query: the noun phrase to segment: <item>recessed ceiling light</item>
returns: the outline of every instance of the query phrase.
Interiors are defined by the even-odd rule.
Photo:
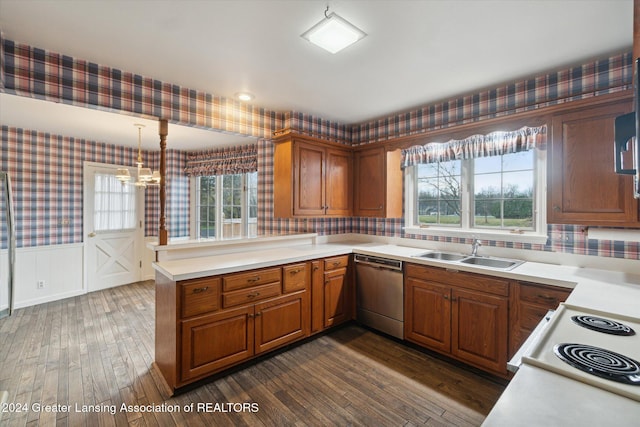
[[[353,44],[368,35],[343,18],[333,12],[327,15],[328,7],[325,13],[325,18],[301,35],[303,38],[333,54]]]
[[[235,96],[238,100],[243,101],[250,101],[254,99],[254,95],[250,93],[246,92],[238,92],[240,93],[236,93]]]

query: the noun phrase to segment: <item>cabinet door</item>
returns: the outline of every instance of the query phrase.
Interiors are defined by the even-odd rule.
[[[309,335],[310,327],[309,294],[307,291],[304,291],[282,297],[275,300],[255,305],[255,350],[256,354],[278,347]]]
[[[181,322],[181,341],[182,345],[181,380],[184,381],[206,375],[249,358],[254,354],[254,335],[253,306],[239,309],[229,310],[215,314]]]
[[[432,349],[447,353],[451,351],[451,304],[450,295],[451,291],[449,286],[430,282],[411,277],[407,277],[405,281],[405,339],[426,346]]]
[[[452,288],[452,334],[451,353],[459,359],[481,368],[485,368],[498,373],[506,374],[508,321],[508,298]]]
[[[352,159],[352,154],[347,151],[328,149],[326,153],[326,180],[325,195],[326,209],[325,213],[329,215],[350,216],[352,203],[351,193]]]
[[[386,167],[385,156],[385,149],[383,147],[375,149],[357,152],[355,155],[355,169],[354,216],[379,217],[384,216],[384,208],[386,192],[386,182],[385,171]]]
[[[637,201],[633,199],[633,176],[619,175],[614,172],[614,121],[617,116],[632,111],[631,102],[625,101],[606,106],[594,107],[579,111],[555,116],[552,120],[552,139],[548,166],[549,178],[547,223],[560,223],[594,225],[638,225],[638,208]]]
[[[348,293],[346,275],[347,271],[346,267],[334,270],[324,272],[324,327],[330,327],[345,322],[350,318],[349,313]]]
[[[319,216],[325,214],[324,184],[325,176],[325,149],[315,145],[299,142],[295,142],[294,148],[294,215],[311,215]]]

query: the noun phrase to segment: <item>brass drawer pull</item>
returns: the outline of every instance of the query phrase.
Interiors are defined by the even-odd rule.
[[[255,277],[247,279],[247,282],[252,283],[254,283],[260,280],[260,276],[255,276]]]
[[[254,298],[260,295],[260,293],[258,292],[254,292],[254,293],[249,294],[248,293],[247,298]]]
[[[290,270],[290,274],[297,274],[301,272],[303,270],[301,269],[297,269],[295,270]]]
[[[341,262],[339,261],[335,261],[334,263],[333,261],[333,266],[336,267],[341,265]]]
[[[193,289],[192,293],[196,294],[204,292],[208,290],[209,288],[207,285],[206,287],[198,288]]]

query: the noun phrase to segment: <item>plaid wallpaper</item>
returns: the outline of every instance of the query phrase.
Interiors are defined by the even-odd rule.
[[[270,137],[273,131],[282,128],[283,118],[282,114],[229,99],[163,82],[153,79],[25,45],[1,38],[2,84],[3,92],[92,108],[99,107],[117,112],[129,113],[150,118],[164,118],[180,124],[218,129],[227,132],[258,137]]]
[[[134,165],[137,158],[137,149],[10,127],[2,126],[0,142],[0,170],[7,172],[11,178],[16,218],[16,247],[27,247],[83,242],[83,161],[122,165]],[[159,206],[158,187],[148,187],[145,196],[146,235],[157,235]],[[174,179],[168,193],[177,192],[178,196],[170,197],[168,205],[176,212],[188,212],[188,181],[185,190],[184,179]],[[184,154],[169,151],[167,169],[170,176],[180,175],[183,164]],[[170,223],[170,236],[188,235],[188,218],[184,219],[181,215],[173,215],[180,220]],[[143,152],[143,161],[156,169],[159,165],[159,154]],[[153,156],[158,158],[155,162]]]
[[[162,117],[181,124],[204,127],[258,137],[259,208],[259,234],[314,231],[322,235],[352,232],[443,241],[459,241],[453,238],[406,235],[402,232],[403,219],[343,218],[273,219],[273,146],[269,140],[273,131],[286,128],[330,140],[340,140],[348,144],[361,144],[524,111],[549,105],[626,89],[631,85],[631,53],[624,53],[583,65],[508,84],[489,90],[463,96],[363,123],[348,126],[297,112],[278,113],[126,72],[5,40],[0,34],[0,91],[92,108],[98,107],[118,112],[149,117]],[[13,174],[17,202],[19,246],[47,245],[82,241],[82,160],[133,164],[134,158],[130,150],[72,138],[52,136],[2,127],[2,168]],[[549,225],[549,241],[544,245],[512,244],[500,242],[486,242],[491,246],[502,246],[535,250],[557,251],[639,259],[638,243],[594,241],[584,239],[584,227]],[[189,184],[183,172],[187,153],[168,150],[167,226],[171,237],[188,236]],[[156,235],[159,208],[157,189],[149,188],[146,195],[146,235]],[[34,166],[40,162],[49,162],[47,167],[59,171],[58,176],[42,176]],[[159,153],[147,153],[147,160],[154,169],[159,166]]]
[[[470,122],[507,115],[565,102],[623,90],[630,88],[632,80],[632,53],[627,52],[579,66],[508,84],[499,87],[433,104],[414,110],[351,126],[351,139],[353,144],[362,144]]]

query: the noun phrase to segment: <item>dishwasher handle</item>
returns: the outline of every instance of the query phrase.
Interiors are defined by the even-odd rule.
[[[363,255],[356,255],[354,259],[355,263],[368,266],[374,268],[384,270],[388,270],[398,272],[402,272],[402,261],[387,259],[380,258]]]

